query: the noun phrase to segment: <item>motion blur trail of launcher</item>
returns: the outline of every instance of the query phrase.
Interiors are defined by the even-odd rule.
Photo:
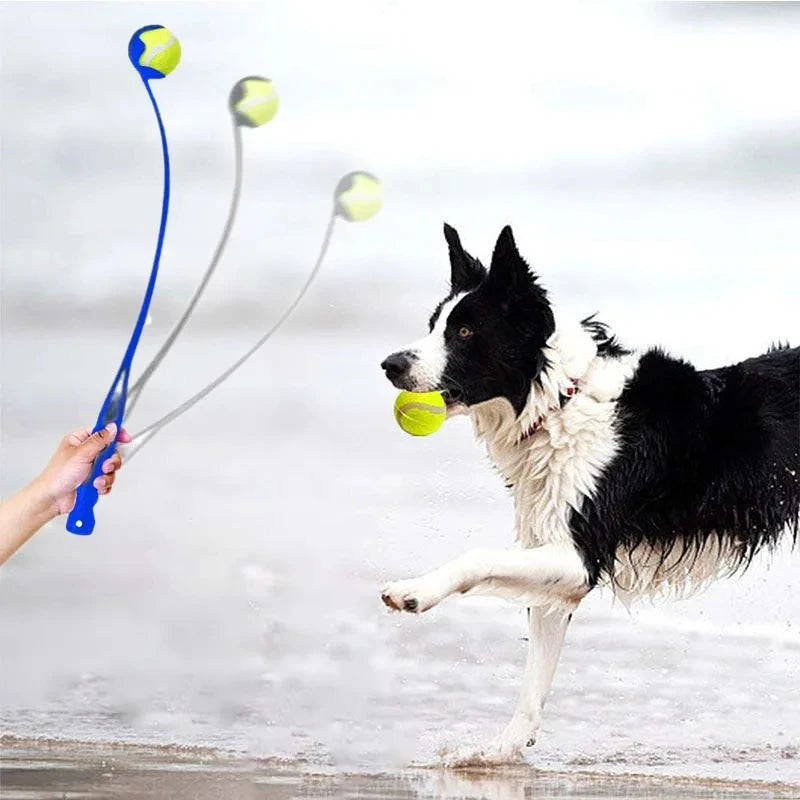
[[[163,159],[163,187],[162,208],[154,259],[141,308],[121,364],[102,405],[94,431],[98,431],[111,422],[116,423],[118,432],[134,408],[145,387],[185,327],[208,285],[221,260],[235,223],[241,193],[243,169],[242,128],[260,128],[272,120],[278,112],[279,102],[275,86],[270,79],[254,75],[245,77],[235,82],[228,99],[228,109],[231,115],[234,146],[234,182],[228,212],[220,237],[207,267],[185,310],[151,361],[134,382],[128,385],[134,355],[147,320],[156,282],[167,222],[170,196],[170,167],[166,133],[150,81],[164,78],[176,68],[181,58],[181,45],[169,30],[159,25],[148,25],[136,31],[129,42],[128,55],[143,83],[152,105],[160,133]],[[382,204],[381,184],[375,176],[365,171],[355,171],[344,175],[335,186],[332,206],[316,261],[298,293],[268,330],[238,359],[208,384],[164,416],[137,431],[125,455],[127,461],[164,428],[213,391],[260,349],[288,318],[304,297],[323,264],[339,218],[352,222],[366,221],[378,213]],[[96,460],[89,478],[78,490],[75,507],[68,517],[66,530],[81,535],[91,534],[94,528],[93,508],[99,496],[92,483],[102,472],[102,465],[118,445],[114,441]]]

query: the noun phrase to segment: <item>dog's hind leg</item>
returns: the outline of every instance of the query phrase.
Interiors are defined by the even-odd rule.
[[[551,685],[572,612],[564,609],[550,610],[539,607],[529,608],[529,633],[528,650],[519,699],[513,717],[500,735],[485,747],[461,747],[441,753],[444,763],[450,766],[474,766],[504,764],[522,760],[523,747],[534,745],[540,724],[542,710]]]
[[[498,596],[518,602],[528,607],[571,608],[589,591],[588,575],[582,559],[572,545],[549,544],[533,548],[508,550],[480,549],[474,550],[419,578],[388,583],[382,590],[382,599],[389,608],[421,614],[452,594],[478,593]]]

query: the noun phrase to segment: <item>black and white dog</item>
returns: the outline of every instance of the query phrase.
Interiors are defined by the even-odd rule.
[[[500,233],[489,270],[464,250],[455,229],[444,226],[451,264],[451,292],[432,313],[429,335],[387,357],[381,366],[395,387],[416,391],[441,390],[452,414],[466,412],[515,498],[517,550],[475,549],[421,577],[393,582],[382,588],[382,600],[393,609],[422,613],[456,592],[491,594],[520,602],[529,609],[529,647],[520,697],[513,717],[501,735],[486,748],[449,754],[450,764],[499,763],[519,759],[524,745],[533,745],[570,617],[581,601],[595,586],[608,585],[625,600],[665,590],[692,591],[714,578],[743,570],[760,550],[774,546],[784,534],[797,540],[800,503],[800,348],[780,347],[732,366],[702,371],[655,348],[638,356],[623,348],[601,323],[590,318],[575,324],[557,323],[546,293],[519,253],[509,226]]]

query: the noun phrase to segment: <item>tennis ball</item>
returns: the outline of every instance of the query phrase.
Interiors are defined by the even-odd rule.
[[[270,79],[257,76],[249,76],[239,80],[232,89],[229,98],[229,109],[235,120],[237,125],[251,127],[258,127],[272,120],[278,111],[279,101],[273,83]]]
[[[158,25],[149,25],[140,29],[133,34],[129,43],[129,57],[134,66],[145,79],[156,79],[163,78],[174,70],[180,61],[181,49],[179,42],[166,27]]]
[[[442,394],[436,391],[419,393],[415,392],[403,391],[395,399],[394,410],[395,418],[400,426],[405,432],[415,436],[425,436],[435,433],[442,425],[446,418],[446,405]]]
[[[342,178],[337,185],[334,194],[335,212],[349,221],[366,221],[378,213],[382,204],[382,186],[376,177],[366,172],[358,171],[349,173]]]

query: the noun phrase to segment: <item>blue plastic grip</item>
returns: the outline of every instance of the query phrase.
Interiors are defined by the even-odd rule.
[[[116,436],[114,441],[109,444],[95,459],[90,476],[85,483],[78,488],[76,495],[76,501],[72,511],[68,515],[66,527],[68,532],[79,535],[89,535],[93,532],[95,525],[95,519],[93,510],[99,498],[98,490],[93,485],[95,480],[98,476],[103,475],[102,468],[103,463],[114,454],[116,446]],[[97,425],[93,431],[95,433],[105,425]],[[120,428],[120,423],[117,423],[117,432]]]
[[[79,535],[89,535],[93,532],[95,525],[95,519],[93,510],[99,498],[99,494],[93,483],[96,478],[102,474],[102,463],[113,454],[116,441],[100,454],[94,463],[91,474],[85,483],[78,488],[74,507],[68,517],[66,527],[68,532]]]
[[[93,509],[99,498],[98,490],[93,485],[95,479],[102,474],[102,464],[113,455],[124,415],[125,401],[127,390],[127,370],[123,364],[103,404],[96,424],[92,432],[95,433],[101,430],[110,422],[115,422],[117,427],[117,437],[95,458],[89,478],[77,489],[75,504],[67,519],[66,530],[71,533],[79,535],[89,535],[93,532],[95,524]]]

